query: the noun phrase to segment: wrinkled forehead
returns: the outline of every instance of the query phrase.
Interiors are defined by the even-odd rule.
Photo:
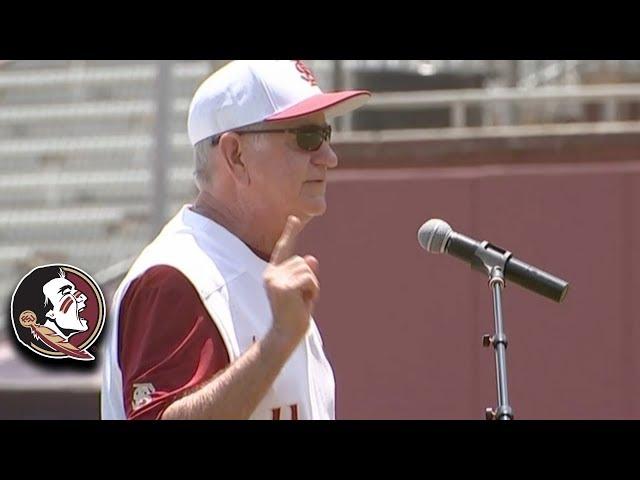
[[[58,296],[62,295],[62,291],[64,291],[68,289],[75,290],[75,286],[70,281],[65,278],[56,278],[46,283],[43,287],[43,292],[47,297],[52,299]]]

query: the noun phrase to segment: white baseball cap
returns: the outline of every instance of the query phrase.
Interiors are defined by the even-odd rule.
[[[202,83],[195,93],[189,109],[188,120],[188,133],[192,146],[206,138],[245,126],[261,122],[292,119],[322,111],[327,118],[342,115],[363,105],[371,96],[370,92],[363,90],[356,90],[325,93],[319,88],[311,70],[301,61],[285,60],[262,60],[258,61],[238,60],[227,64],[215,72]]]

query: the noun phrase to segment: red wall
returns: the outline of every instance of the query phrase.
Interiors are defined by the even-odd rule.
[[[342,166],[332,173],[328,192],[329,210],[307,227],[299,245],[299,253],[314,253],[320,261],[321,298],[314,315],[323,335],[327,354],[334,367],[337,384],[337,417],[343,419],[484,419],[484,407],[496,407],[495,360],[493,349],[482,348],[481,335],[494,332],[491,294],[484,276],[453,257],[426,253],[417,242],[417,229],[429,218],[442,218],[460,233],[510,249],[515,256],[570,282],[569,294],[561,305],[508,283],[504,296],[504,322],[509,341],[507,359],[510,402],[518,419],[617,419],[640,418],[640,330],[637,325],[640,311],[640,252],[640,168],[638,140],[609,139],[608,145],[594,136],[565,151],[558,139],[525,146],[526,160],[517,155],[518,144],[509,139],[489,151],[481,144],[464,152],[463,161],[446,164],[442,156],[454,154],[456,148],[432,150],[428,145],[406,144],[377,153],[350,146],[337,150],[343,158]],[[385,164],[378,161],[383,155],[393,159]]]

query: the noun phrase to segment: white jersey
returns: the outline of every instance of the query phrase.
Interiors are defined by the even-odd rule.
[[[238,358],[258,339],[263,338],[272,326],[273,318],[262,276],[268,264],[257,256],[239,239],[227,230],[213,221],[194,212],[186,204],[164,228],[155,240],[146,247],[134,263],[115,293],[111,308],[103,364],[103,382],[101,395],[103,419],[125,419],[125,414],[121,371],[118,359],[118,316],[122,299],[129,285],[152,266],[169,265],[181,271],[191,282],[218,329],[224,342],[231,362]],[[318,419],[335,419],[335,383],[332,369],[323,351],[322,338],[312,317],[310,327],[305,337],[296,348],[265,396],[251,415],[250,419],[272,419],[277,410],[279,418]]]

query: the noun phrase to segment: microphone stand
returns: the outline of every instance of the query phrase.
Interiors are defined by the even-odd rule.
[[[474,261],[472,267],[485,272],[489,277],[488,283],[493,295],[493,308],[495,324],[495,334],[491,336],[487,334],[483,335],[483,347],[493,346],[495,353],[497,395],[498,405],[496,409],[485,408],[485,419],[490,420],[512,420],[514,416],[509,402],[507,382],[506,349],[508,344],[507,337],[504,332],[502,310],[502,291],[505,287],[504,273],[506,264],[512,254],[485,241],[476,249]]]

